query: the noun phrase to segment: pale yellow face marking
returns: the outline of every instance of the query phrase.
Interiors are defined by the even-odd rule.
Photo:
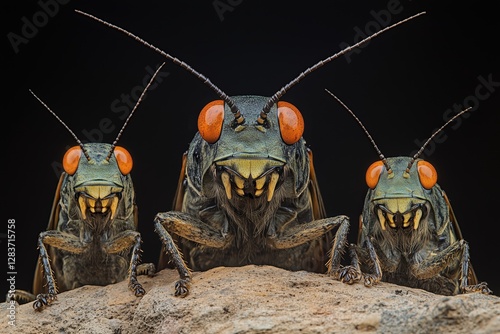
[[[414,227],[413,225],[414,230],[417,230],[422,216],[422,210],[418,209],[415,214],[414,221]]]
[[[101,213],[105,213],[109,210],[111,210],[111,220],[115,217],[119,201],[119,199],[116,193],[120,192],[121,188],[110,186],[96,185],[98,186],[86,186],[76,190],[83,192],[88,196],[79,196],[78,201],[82,215],[82,219],[86,219],[86,212],[88,208],[92,213],[96,213],[96,205],[100,200],[101,209]]]
[[[235,192],[240,196],[244,196],[245,179],[254,179],[256,191],[254,195],[258,197],[262,195],[265,189],[264,188],[268,179],[268,175],[260,176],[262,175],[271,168],[276,167],[283,166],[283,163],[276,161],[264,159],[260,160],[250,159],[232,159],[218,162],[217,165],[221,166],[225,166],[237,172],[240,176],[233,174],[233,181],[236,186]],[[279,174],[276,172],[272,172],[269,178],[267,200],[270,201],[273,197],[276,185],[279,179]],[[226,195],[228,199],[232,199],[230,177],[228,172],[222,172],[221,177],[222,183],[225,189]]]
[[[268,191],[267,198],[268,201],[271,201],[272,197],[273,197],[276,185],[279,179],[279,175],[277,172],[273,172],[271,175],[270,180],[268,187]]]
[[[250,178],[255,179],[271,168],[274,167],[278,167],[283,165],[283,163],[277,161],[264,159],[260,160],[254,159],[231,159],[218,162],[217,161],[217,165],[222,166],[226,166],[238,172],[245,180]]]
[[[233,179],[236,185],[239,189],[244,189],[244,180],[238,176],[234,174]]]
[[[256,189],[260,190],[261,189],[264,187],[266,181],[266,177],[262,177],[256,180],[255,181]]]
[[[225,188],[226,196],[229,200],[232,198],[231,188],[230,177],[228,173],[227,172],[223,172],[221,175],[221,179],[224,187]]]
[[[385,222],[385,218],[381,209],[378,209],[377,211],[377,215],[380,223],[381,225],[382,230],[386,230]]]
[[[382,230],[386,230],[386,222],[393,228],[397,228],[394,219],[394,213],[398,212],[403,213],[403,227],[410,227],[410,220],[413,215],[413,228],[415,231],[418,227],[422,216],[422,209],[416,209],[414,213],[412,212],[407,212],[411,207],[419,202],[414,199],[416,198],[394,198],[384,200],[384,205],[386,209],[391,212],[386,212],[384,216],[382,209],[377,210],[377,215],[379,219],[381,226]],[[421,202],[424,203],[423,199]]]
[[[78,196],[78,201],[80,208],[80,209],[82,216],[83,219],[86,219],[86,210],[87,206],[85,202],[85,198],[81,196],[79,198]]]

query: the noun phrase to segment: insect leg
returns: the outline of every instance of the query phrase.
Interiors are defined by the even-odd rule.
[[[137,265],[137,275],[149,275],[147,276],[152,277],[154,276],[156,272],[156,268],[154,264],[152,263],[143,263]]]
[[[374,247],[371,241],[367,241],[365,248],[360,247],[356,244],[350,244],[348,250],[351,261],[351,265],[354,269],[359,275],[352,280],[345,282],[351,284],[363,278],[365,286],[370,287],[376,284],[381,281],[382,277],[382,271],[380,262]],[[363,269],[361,267],[361,263],[367,265],[371,268],[372,272],[363,272]],[[343,277],[341,275],[340,279],[343,281]]]
[[[365,245],[367,253],[364,257],[366,259],[373,271],[373,273],[362,273],[364,281],[364,285],[368,287],[372,286],[380,282],[382,278],[382,270],[380,261],[376,251],[371,237],[367,237],[365,241]]]
[[[175,283],[175,296],[185,297],[189,292],[189,284],[191,280],[191,273],[184,260],[180,251],[175,244],[173,239],[170,233],[174,233],[183,238],[196,242],[205,246],[217,248],[223,248],[231,243],[232,239],[228,234],[223,236],[221,232],[204,223],[203,221],[186,213],[175,211],[158,213],[154,222],[156,232],[159,236],[165,248],[165,252],[171,256],[172,260],[180,275],[180,280]]]
[[[169,211],[171,212],[160,213],[159,212],[155,218],[155,222],[159,223],[171,233],[174,233],[184,238],[201,244],[210,247],[219,248],[223,248],[230,243],[231,238],[227,237],[224,237],[220,231],[211,227],[199,219],[194,217],[191,215],[186,213],[175,211]]]
[[[490,294],[491,292],[485,282],[475,285],[468,285],[468,276],[470,263],[469,256],[469,250],[468,243],[464,240],[459,240],[446,248],[435,256],[429,258],[424,261],[412,266],[412,271],[415,277],[422,279],[428,279],[443,272],[450,268],[459,267],[460,269],[460,290],[462,293],[469,292],[480,292],[486,294]]]
[[[460,260],[461,271],[468,267],[468,264],[464,263],[464,255],[468,248],[464,240],[459,240],[434,256],[430,257],[419,263],[413,265],[412,270],[414,276],[420,279],[427,279],[439,274],[449,267],[458,265],[457,264]]]
[[[347,239],[349,228],[349,221],[347,217],[341,219],[337,219],[336,224],[339,226],[332,244],[329,255],[329,259],[326,264],[327,268],[327,274],[344,283],[351,284],[361,279],[361,271],[359,270],[359,266],[354,265],[342,266],[341,261],[343,255],[348,244]]]
[[[322,237],[334,228],[338,226],[330,253],[329,259],[327,263],[327,274],[346,283],[351,283],[359,279],[360,272],[353,266],[342,267],[340,263],[342,258],[343,253],[347,244],[347,236],[349,228],[349,220],[347,216],[340,215],[340,216],[314,220],[308,223],[289,227],[278,233],[269,237],[275,249],[285,249],[294,247],[316,239]]]
[[[40,233],[38,240],[38,245],[40,256],[40,260],[43,266],[44,274],[47,284],[47,294],[42,293],[37,295],[33,307],[36,311],[40,311],[44,306],[48,305],[57,299],[57,289],[56,284],[50,264],[45,244],[77,254],[82,253],[86,247],[76,238],[55,230],[48,230]]]
[[[295,225],[287,228],[276,234],[269,236],[270,241],[273,243],[274,248],[279,249],[286,249],[294,247],[316,239],[321,237],[339,225],[344,226],[349,224],[348,217],[343,216],[334,217],[315,220],[308,223]]]
[[[462,262],[461,270],[460,289],[462,293],[479,292],[485,294],[490,294],[494,293],[487,287],[487,282],[482,282],[478,283],[470,263],[470,256],[468,243],[465,244],[464,256]],[[472,280],[478,284],[473,284],[469,285],[469,275],[473,275],[474,278]]]
[[[361,272],[360,259],[358,253],[360,251],[357,246],[358,245],[350,243],[348,249],[349,256],[351,260],[351,266],[352,266],[357,269],[360,273]]]
[[[375,255],[378,260],[382,273],[385,272],[397,272],[398,262],[394,260],[390,260],[386,255],[382,249],[379,243],[372,237],[370,239],[371,244],[375,250]],[[368,255],[365,255],[365,259],[367,259],[367,261],[372,261]],[[370,264],[373,262],[369,262]]]
[[[34,301],[37,297],[35,295],[27,291],[23,290],[17,290],[16,288],[15,293],[12,294],[7,292],[6,301],[12,301],[10,300],[16,301],[20,304],[23,304]]]
[[[128,285],[130,290],[132,290],[137,297],[142,296],[146,293],[144,289],[137,279],[137,270],[141,248],[141,236],[139,232],[130,230],[122,232],[112,239],[106,243],[105,247],[105,251],[110,254],[118,253],[130,248],[131,245],[133,245],[131,258],[129,268],[129,283]]]

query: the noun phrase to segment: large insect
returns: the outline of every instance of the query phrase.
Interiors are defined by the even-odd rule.
[[[137,296],[143,296],[146,292],[137,279],[138,274],[155,275],[155,264],[149,263],[139,264],[141,248],[141,236],[138,230],[138,216],[133,183],[130,173],[133,165],[132,157],[126,149],[116,145],[125,127],[161,68],[161,65],[151,78],[112,144],[104,143],[82,143],[70,129],[48,106],[31,91],[37,100],[62,123],[79,144],[67,150],[63,158],[64,171],[61,175],[57,187],[47,229],[39,234],[38,243],[39,255],[33,283],[32,293],[17,290],[15,297],[21,303],[33,301],[34,310],[40,311],[58,298],[56,294],[85,285],[108,285],[128,279],[128,287]]]
[[[471,264],[468,244],[464,239],[447,195],[437,182],[437,173],[432,164],[419,157],[429,142],[451,122],[471,108],[466,109],[457,114],[431,135],[414,156],[384,157],[365,127],[350,109],[337,97],[327,90],[356,120],[361,126],[375,148],[380,159],[368,167],[366,174],[366,182],[369,188],[365,198],[363,210],[360,218],[357,244],[350,245],[349,252],[352,259],[352,265],[362,271],[362,278],[366,286],[371,286],[381,281],[422,289],[438,294],[449,295],[471,292],[492,293],[485,282],[479,282]]]
[[[340,265],[347,240],[349,221],[345,215],[327,218],[314,169],[312,155],[303,138],[304,122],[300,111],[293,105],[280,99],[284,93],[308,74],[325,64],[389,29],[410,19],[404,20],[380,31],[309,68],[271,97],[249,95],[229,97],[202,75],[183,62],[123,29],[84,12],[77,11],[142,43],[195,75],[215,91],[221,99],[209,103],[201,110],[198,120],[198,130],[183,157],[181,172],[172,211],[158,213],[154,219],[155,228],[167,252],[161,252],[158,267],[159,271],[173,263],[181,278],[175,283],[175,295],[183,297],[188,294],[192,270],[201,271],[220,266],[271,265],[290,270],[303,270],[325,273],[343,282],[351,282],[360,275],[353,267]]]

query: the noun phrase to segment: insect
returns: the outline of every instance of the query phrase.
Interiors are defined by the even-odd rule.
[[[360,269],[366,286],[371,286],[381,281],[422,289],[438,294],[449,295],[471,292],[492,293],[485,282],[479,283],[471,263],[468,243],[463,239],[461,231],[447,195],[437,182],[437,173],[433,165],[419,157],[429,142],[451,122],[472,108],[466,109],[457,114],[431,135],[413,157],[402,156],[385,158],[364,126],[351,110],[337,97],[327,90],[356,120],[361,126],[378,153],[380,160],[370,165],[366,173],[366,182],[369,188],[365,198],[363,210],[360,218],[357,244],[350,245],[349,252],[353,260],[352,265]]]
[[[141,236],[138,230],[138,215],[133,184],[130,173],[133,163],[130,153],[124,148],[116,145],[125,127],[141,101],[145,93],[154,80],[162,65],[154,73],[125,122],[113,143],[82,143],[64,122],[41,100],[30,90],[33,96],[50,112],[57,118],[76,140],[78,144],[67,151],[63,158],[64,171],[61,175],[57,187],[47,230],[40,233],[38,240],[39,257],[33,283],[33,293],[22,291],[16,291],[16,299],[23,302],[34,301],[33,306],[35,310],[40,311],[57,299],[57,293],[77,288],[83,285],[106,285],[122,281],[127,278],[129,288],[137,296],[145,295],[145,290],[136,278],[138,274],[155,275],[155,264],[149,263],[139,264],[141,248]],[[46,288],[42,285],[45,277]]]
[[[314,168],[312,153],[302,136],[304,129],[304,122],[300,111],[293,105],[280,99],[284,93],[309,73],[383,32],[408,20],[401,21],[334,55],[309,68],[271,97],[248,95],[229,97],[205,77],[186,64],[122,28],[77,10],[77,12],[119,31],[152,49],[195,75],[216,92],[220,99],[209,103],[201,110],[198,120],[198,130],[183,157],[181,171],[172,211],[158,213],[154,220],[154,226],[165,248],[161,253],[158,265],[158,270],[174,265],[181,277],[175,284],[175,296],[188,296],[191,279],[191,270],[202,271],[219,266],[271,265],[290,270],[303,270],[325,273],[344,282],[354,281],[359,274],[352,266],[341,266],[341,260],[347,241],[349,221],[347,216],[327,217]]]

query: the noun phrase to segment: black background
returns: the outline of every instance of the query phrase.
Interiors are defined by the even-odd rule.
[[[37,257],[36,236],[46,227],[58,178],[52,164],[60,162],[66,148],[76,144],[70,134],[28,93],[30,88],[55,111],[83,141],[86,131],[96,133],[102,120],[106,118],[115,129],[101,138],[106,142],[113,142],[123,121],[112,103],[124,94],[136,93],[150,73],[146,67],[154,68],[164,60],[161,56],[120,33],[74,12],[76,7],[131,31],[170,54],[181,59],[203,74],[229,95],[253,94],[270,96],[308,67],[340,50],[343,43],[353,44],[359,31],[370,33],[378,30],[377,14],[391,24],[422,11],[427,14],[383,34],[348,59],[341,57],[312,73],[291,89],[282,99],[294,104],[302,111],[306,125],[304,137],[314,153],[316,171],[329,215],[347,214],[352,222],[350,241],[355,241],[358,220],[366,191],[364,176],[367,167],[379,157],[355,120],[324,92],[325,87],[338,95],[362,120],[386,156],[409,155],[442,124],[454,104],[472,103],[474,109],[468,118],[445,129],[446,141],[428,146],[434,151],[426,157],[437,169],[441,186],[448,194],[465,238],[470,243],[471,259],[479,279],[488,282],[496,295],[500,293],[498,225],[498,161],[500,86],[481,87],[480,77],[500,83],[498,68],[498,18],[492,4],[482,1],[460,3],[449,1],[320,1],[297,2],[234,1],[223,0],[198,2],[122,1],[72,1],[52,9],[55,13],[44,22],[38,20],[39,28],[15,51],[7,36],[22,35],[25,22],[43,19],[42,6],[37,1],[9,2],[4,7],[3,49],[2,128],[4,153],[1,166],[3,185],[2,218],[4,227],[9,218],[16,220],[16,288],[29,290]],[[169,211],[177,183],[182,155],[196,131],[196,121],[200,108],[218,96],[190,73],[168,61],[162,71],[168,73],[142,103],[118,142],[134,156],[133,178],[140,212],[140,230],[143,236],[143,262],[156,261],[162,245],[151,227],[156,212]],[[230,7],[219,16],[213,3],[225,3]],[[394,4],[397,12],[384,16]],[[7,253],[3,234],[3,253]]]

